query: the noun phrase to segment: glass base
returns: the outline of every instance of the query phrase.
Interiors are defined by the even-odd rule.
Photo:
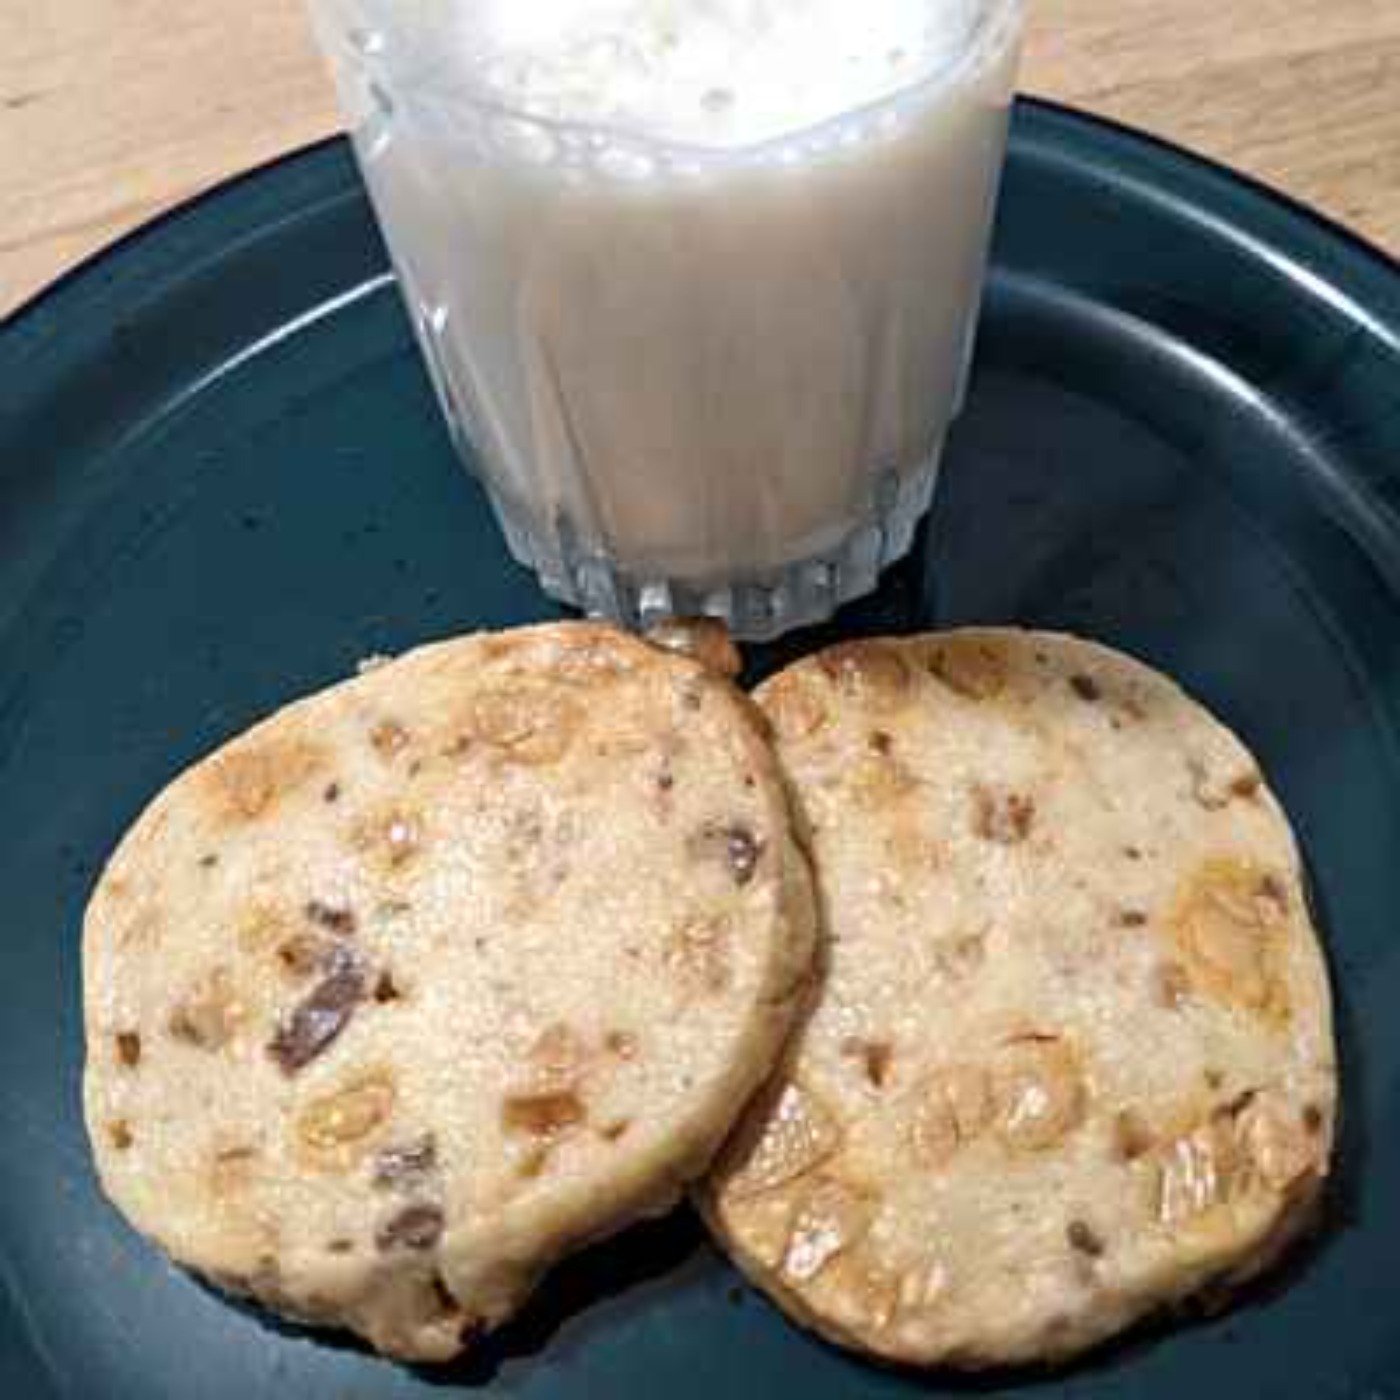
[[[549,596],[592,615],[637,631],[674,617],[712,617],[724,621],[737,641],[769,641],[789,631],[827,620],[842,606],[875,590],[883,571],[909,553],[918,524],[930,508],[937,482],[941,450],[914,472],[887,472],[878,484],[874,514],[828,551],[738,580],[718,582],[635,573],[616,561],[581,549],[567,521],[560,519],[550,534],[541,533],[486,483],[510,549],[518,562],[535,571]]]

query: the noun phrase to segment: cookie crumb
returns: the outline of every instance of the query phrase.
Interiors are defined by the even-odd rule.
[[[1088,1223],[1080,1219],[1069,1221],[1066,1231],[1067,1240],[1071,1248],[1078,1252],[1095,1259],[1102,1257],[1105,1251],[1103,1240]]]
[[[346,905],[313,899],[307,902],[304,908],[304,913],[307,919],[314,924],[338,935],[351,935],[357,930],[357,920],[353,910]]]
[[[973,807],[972,826],[976,835],[989,842],[1009,846],[1021,844],[1029,838],[1036,815],[1036,808],[1033,798],[1014,792],[996,792],[982,785],[974,787],[972,795]]]
[[[425,1251],[434,1247],[442,1236],[445,1225],[445,1216],[441,1207],[430,1204],[418,1204],[406,1207],[383,1225],[376,1234],[376,1244],[381,1253],[399,1249]]]

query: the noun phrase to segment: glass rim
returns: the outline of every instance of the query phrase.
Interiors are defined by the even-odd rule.
[[[469,77],[454,80],[451,91],[435,90],[426,77],[433,69],[408,70],[404,78],[382,83],[392,101],[444,116],[468,110],[476,117],[545,133],[577,143],[592,143],[622,154],[639,154],[697,171],[784,163],[783,157],[797,148],[814,146],[835,152],[841,148],[833,134],[855,122],[875,120],[885,112],[922,104],[975,64],[992,65],[1020,40],[1027,0],[986,0],[967,40],[949,55],[936,58],[909,80],[871,99],[752,142],[723,146],[641,131],[628,122],[552,116],[502,99]],[[426,87],[405,98],[402,88],[422,79]]]

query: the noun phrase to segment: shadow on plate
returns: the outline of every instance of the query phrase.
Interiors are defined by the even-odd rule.
[[[445,1367],[413,1367],[418,1378],[428,1384],[449,1387],[483,1387],[497,1380],[505,1368],[533,1359],[547,1348],[571,1350],[586,1342],[593,1325],[602,1325],[604,1310],[608,1322],[616,1322],[619,1307],[629,1309],[648,1306],[657,1284],[672,1288],[684,1287],[709,1250],[704,1229],[691,1209],[683,1207],[665,1217],[635,1226],[614,1238],[587,1249],[558,1265],[516,1318],[474,1344],[459,1360]],[[567,1339],[560,1334],[567,1325],[571,1331]]]
[[[709,1251],[704,1230],[694,1213],[683,1206],[664,1218],[637,1225],[614,1238],[584,1250],[556,1267],[519,1315],[498,1330],[477,1341],[458,1361],[442,1366],[407,1366],[423,1383],[447,1387],[480,1387],[494,1382],[504,1367],[529,1360],[555,1344],[566,1324],[578,1330],[566,1343],[572,1348],[587,1338],[590,1320],[599,1321],[606,1306],[609,1320],[616,1320],[618,1306],[643,1306],[657,1283],[683,1288]],[[371,1358],[378,1356],[365,1342],[348,1332],[304,1326],[282,1318],[249,1299],[228,1294],[197,1275],[186,1274],[200,1291],[276,1336]]]

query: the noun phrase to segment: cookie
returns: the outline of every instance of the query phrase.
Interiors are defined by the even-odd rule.
[[[1066,1359],[1159,1309],[1236,1284],[1269,1263],[1306,1222],[1329,1168],[1338,1095],[1328,983],[1288,822],[1249,752],[1172,683],[1122,655],[1059,635],[972,631],[839,647],[793,666],[759,691],[813,856],[824,937],[821,987],[777,1074],[698,1193],[711,1227],[739,1265],[792,1316],[839,1343],[898,1362],[970,1368]]]
[[[87,1123],[104,1190],[130,1222],[186,1266],[293,1319],[354,1329],[387,1355],[443,1360],[515,1311],[550,1264],[568,1251],[666,1207],[710,1161],[744,1102],[772,1068],[808,975],[813,923],[806,862],[792,840],[783,788],[750,702],[700,665],[602,627],[578,624],[463,639],[426,648],[284,710],[178,778],[135,823],[94,891],[84,930]]]

